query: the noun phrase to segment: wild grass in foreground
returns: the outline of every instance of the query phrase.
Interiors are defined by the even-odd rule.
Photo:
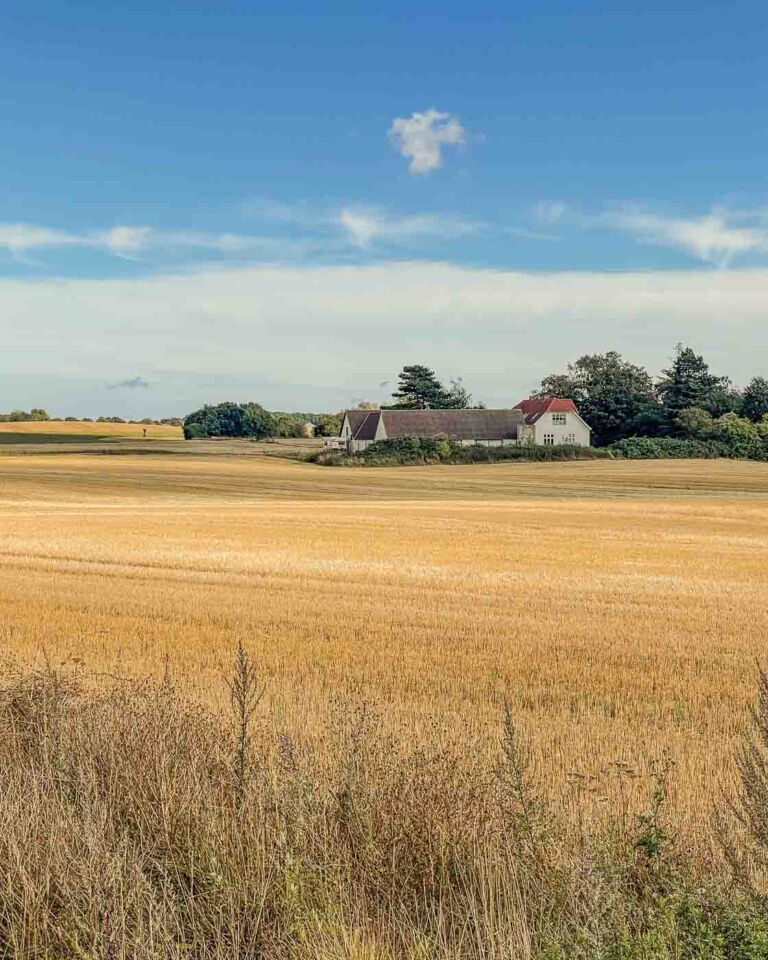
[[[725,860],[737,864],[739,881],[702,874],[677,841],[664,807],[673,764],[666,756],[653,763],[642,810],[610,809],[601,828],[575,828],[545,803],[511,712],[501,703],[495,762],[394,740],[382,733],[378,711],[364,700],[338,704],[321,752],[302,751],[261,712],[261,679],[241,648],[229,683],[231,722],[180,694],[169,671],[160,681],[98,680],[49,668],[33,671],[5,668],[0,698],[0,956],[19,958],[346,958],[352,960],[455,958],[607,958],[711,958],[757,960],[768,955],[768,915],[757,882],[766,863],[768,803],[768,688],[763,677],[753,739],[741,756],[741,793],[718,816]]]

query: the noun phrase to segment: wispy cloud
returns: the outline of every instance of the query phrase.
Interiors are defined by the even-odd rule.
[[[0,223],[0,248],[7,250],[13,256],[19,258],[24,256],[31,251],[43,248],[83,245],[87,245],[90,241],[85,237],[59,230],[44,227],[32,224],[16,223]]]
[[[196,250],[236,256],[257,255],[271,258],[296,257],[307,251],[306,241],[293,239],[232,233],[217,233],[190,231],[158,230],[149,226],[118,225],[104,230],[74,233],[32,224],[0,224],[0,247],[17,259],[24,259],[30,252],[45,249],[76,247],[90,249],[123,259],[138,260],[151,253],[176,253]]]
[[[412,246],[415,241],[428,239],[447,240],[477,233],[488,228],[487,223],[449,214],[401,214],[389,212],[371,204],[353,203],[328,204],[315,207],[304,201],[295,204],[275,203],[261,199],[249,203],[245,209],[248,216],[290,225],[301,229],[330,246],[349,245],[362,249],[373,247],[376,243]]]
[[[146,389],[150,387],[149,382],[139,375],[127,379],[113,383],[108,384],[109,389]]]
[[[736,257],[749,253],[768,252],[768,233],[761,215],[732,213],[716,210],[702,216],[688,218],[665,216],[639,209],[629,209],[616,214],[612,214],[603,219],[605,223],[625,231],[641,242],[661,245],[683,251],[706,263],[723,268],[729,266]]]
[[[458,118],[448,113],[431,108],[423,112],[414,112],[408,118],[400,117],[394,119],[389,130],[389,137],[401,154],[410,160],[409,167],[411,173],[415,175],[424,175],[442,166],[442,146],[464,144],[466,137],[466,132]]]
[[[242,206],[242,212],[247,218],[281,224],[297,225],[310,229],[324,226],[328,220],[328,213],[325,207],[302,200],[290,202],[277,201],[268,197],[254,197],[246,201]]]
[[[534,215],[535,219],[542,223],[549,224],[554,224],[561,220],[568,211],[568,206],[562,201],[541,201],[534,207]]]
[[[450,216],[427,214],[407,216],[392,216],[374,208],[343,208],[338,215],[338,222],[354,245],[363,248],[368,247],[376,241],[395,243],[411,242],[419,239],[430,238],[445,240],[465,236],[479,231],[483,225],[478,222]]]

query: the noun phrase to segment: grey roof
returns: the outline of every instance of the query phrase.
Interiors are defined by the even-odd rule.
[[[379,418],[383,420],[386,437],[390,439],[443,437],[456,440],[490,440],[517,439],[519,426],[525,424],[523,412],[514,409],[486,410],[439,409],[435,410],[390,410],[372,411],[356,430],[353,422],[350,418],[354,438],[360,440],[374,440]],[[347,411],[352,414],[360,411]]]
[[[374,440],[382,411],[376,410],[367,412],[367,415],[353,435],[356,440]]]
[[[363,423],[371,411],[355,409],[345,411],[345,414],[349,421],[353,437],[354,436],[362,423]]]

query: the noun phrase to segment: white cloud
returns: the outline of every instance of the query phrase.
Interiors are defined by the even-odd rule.
[[[268,404],[295,402],[298,409],[317,402],[330,409],[365,394],[414,358],[462,375],[477,397],[496,404],[514,403],[544,375],[582,354],[614,348],[655,370],[664,364],[677,341],[693,342],[715,366],[742,382],[768,364],[768,270],[706,270],[633,273],[552,272],[532,273],[458,267],[443,263],[391,262],[365,266],[293,267],[241,266],[131,279],[0,280],[0,409],[19,403],[19,377],[26,376],[30,395],[51,377],[85,381],[99,370],[99,386],[132,378],[139,369],[152,384],[152,391],[126,391],[128,397],[151,396],[156,411],[181,412],[207,400],[227,399],[236,384],[259,382],[253,396]],[[251,393],[240,385],[238,397],[248,398]],[[51,405],[58,411],[64,408],[62,399]],[[15,375],[13,396],[7,379]],[[295,386],[271,389],[269,383]]]
[[[326,209],[310,215],[305,209],[297,216],[296,225],[306,228],[310,232],[294,231],[291,236],[268,236],[198,231],[159,230],[149,226],[117,225],[108,229],[79,233],[73,233],[27,224],[0,224],[0,247],[19,259],[32,250],[77,247],[98,251],[121,259],[138,260],[153,255],[169,255],[180,256],[207,252],[235,257],[250,257],[271,262],[290,261],[307,258],[314,253],[348,252],[349,245],[364,249],[377,241],[391,245],[408,244],[424,238],[445,239],[460,237],[480,230],[484,224],[450,216],[435,214],[396,216],[372,207],[352,206],[340,209]],[[288,208],[284,208],[281,215],[288,222]]]
[[[703,216],[690,218],[667,217],[639,210],[628,210],[607,218],[608,223],[626,231],[642,242],[659,244],[684,251],[706,263],[726,267],[739,255],[754,252],[768,252],[768,230],[756,222],[749,223],[744,217],[715,211]]]
[[[150,240],[154,232],[152,228],[147,226],[134,227],[130,226],[116,226],[102,234],[97,234],[94,238],[94,245],[102,245],[110,252],[120,257],[131,258],[140,253]]]
[[[20,257],[35,249],[88,244],[87,239],[77,235],[58,230],[31,224],[17,223],[0,224],[0,248],[4,248],[15,257]]]
[[[0,249],[4,249],[17,258],[22,258],[32,250],[77,247],[100,251],[124,259],[138,259],[148,253],[177,253],[187,250],[208,251],[234,255],[260,255],[275,259],[296,257],[308,252],[307,241],[228,233],[211,233],[191,231],[157,230],[149,226],[136,226],[118,225],[106,230],[80,233],[72,233],[30,224],[0,224]]]
[[[475,233],[484,227],[481,223],[443,215],[431,215],[393,216],[372,208],[345,208],[338,214],[338,221],[352,243],[356,246],[363,248],[370,246],[376,240],[398,244],[407,243],[423,238],[430,238],[446,240]]]
[[[340,224],[347,232],[352,242],[357,245],[363,247],[368,246],[372,240],[380,234],[381,230],[380,219],[374,214],[345,209],[341,211],[339,218]]]
[[[442,146],[447,145],[457,145],[465,142],[466,132],[457,118],[448,113],[430,109],[423,112],[415,112],[408,118],[394,118],[389,131],[389,137],[402,155],[410,160],[409,169],[412,174],[425,174],[440,167],[442,163]]]

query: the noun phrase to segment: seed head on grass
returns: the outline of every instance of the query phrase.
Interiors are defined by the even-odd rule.
[[[254,713],[265,692],[265,686],[259,684],[256,668],[242,645],[242,641],[238,641],[232,674],[226,681],[230,696],[230,703],[235,723],[235,742],[233,768],[236,801],[238,808],[242,805],[253,765],[251,741],[251,727]]]

